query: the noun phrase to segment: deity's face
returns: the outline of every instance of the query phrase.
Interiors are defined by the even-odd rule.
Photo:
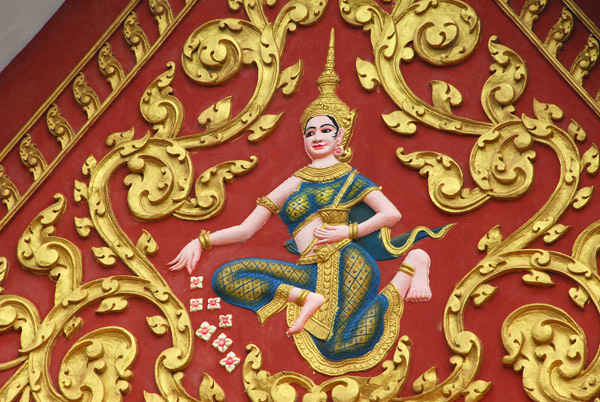
[[[305,149],[309,157],[313,160],[325,158],[334,155],[334,151],[336,147],[342,144],[342,138],[344,134],[344,130],[337,127],[332,117],[321,115],[317,115],[308,120],[305,128],[304,137],[304,143]]]

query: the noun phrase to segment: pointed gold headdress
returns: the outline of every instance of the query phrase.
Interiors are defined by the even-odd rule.
[[[339,160],[343,162],[348,162],[352,156],[352,150],[348,145],[352,136],[354,123],[357,113],[356,109],[351,111],[347,105],[335,94],[336,89],[341,81],[335,70],[334,49],[334,29],[332,28],[330,36],[330,41],[324,70],[317,81],[320,93],[319,97],[312,102],[302,114],[301,121],[303,132],[309,119],[318,115],[325,115],[332,116],[338,124],[345,132],[342,142],[344,152],[339,156]]]

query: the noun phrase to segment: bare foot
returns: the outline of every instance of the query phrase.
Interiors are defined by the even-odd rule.
[[[286,335],[290,336],[290,335],[298,333],[303,330],[305,324],[319,308],[320,308],[324,301],[324,297],[322,295],[312,292],[310,292],[307,296],[304,303],[302,307],[298,318],[287,331]]]
[[[424,255],[419,254],[411,263],[415,268],[415,272],[412,278],[408,292],[407,292],[405,300],[412,302],[419,302],[431,300],[432,294],[429,283],[430,260],[428,255],[424,252],[422,252]]]

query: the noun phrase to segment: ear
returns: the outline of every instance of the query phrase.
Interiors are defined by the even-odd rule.
[[[338,134],[336,138],[336,145],[341,145],[342,143],[343,138],[345,134],[345,130],[344,129],[340,127],[338,130]]]

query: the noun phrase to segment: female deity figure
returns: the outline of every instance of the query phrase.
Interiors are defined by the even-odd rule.
[[[347,163],[351,157],[349,145],[356,113],[334,94],[340,80],[334,69],[333,30],[325,68],[318,81],[320,96],[308,106],[301,118],[305,150],[311,161],[309,165],[299,170],[267,195],[258,199],[256,208],[241,224],[211,233],[202,231],[198,238],[187,244],[170,264],[173,272],[185,268],[190,274],[196,266],[202,252],[211,248],[245,241],[252,237],[273,214],[279,214],[293,238],[285,244],[289,251],[301,255],[296,263],[258,258],[236,260],[219,267],[212,277],[212,286],[216,294],[229,303],[249,309],[256,313],[261,324],[287,306],[288,336],[293,336],[299,351],[315,370],[330,375],[369,369],[378,363],[394,345],[398,335],[403,300],[416,302],[430,300],[429,274],[430,258],[425,251],[417,249],[407,252],[418,239],[425,237],[441,238],[449,226],[431,230],[421,227],[391,240],[388,229],[402,219],[399,211],[373,182],[360,174]],[[394,278],[379,294],[380,276],[376,261],[402,256],[406,256]]]

